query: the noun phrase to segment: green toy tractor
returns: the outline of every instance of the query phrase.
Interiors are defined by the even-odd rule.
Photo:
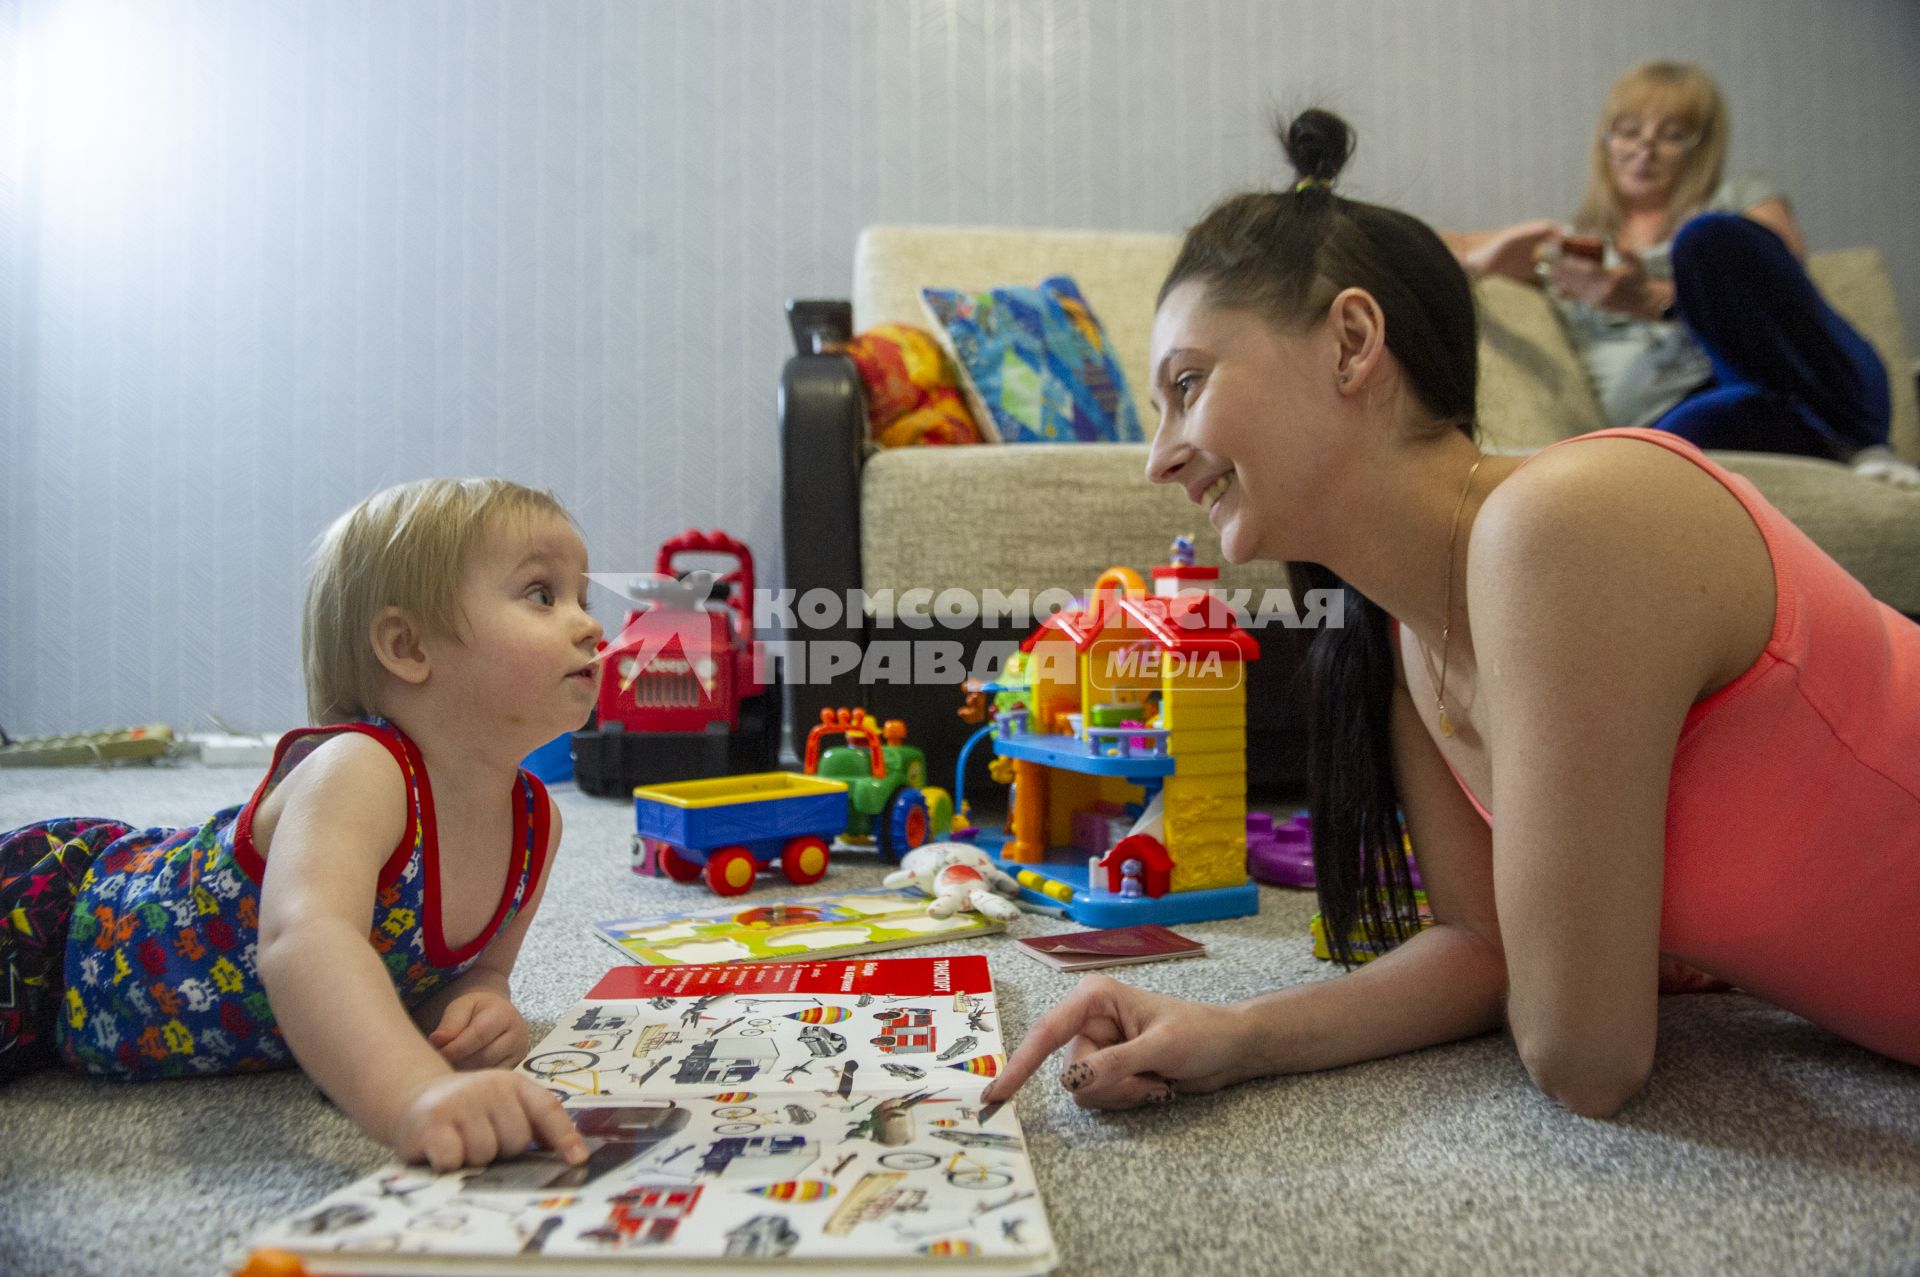
[[[927,763],[921,749],[905,744],[906,726],[896,719],[881,726],[865,710],[823,708],[820,722],[809,734],[805,757],[805,773],[846,783],[849,813],[845,837],[849,841],[872,841],[884,861],[895,864],[907,852],[937,836],[944,837],[952,821],[952,804],[945,790],[926,787]],[[839,736],[844,742],[823,748],[824,739]]]

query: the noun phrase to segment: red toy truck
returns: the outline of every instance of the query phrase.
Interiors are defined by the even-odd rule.
[[[599,796],[628,797],[636,786],[769,769],[776,764],[780,726],[779,689],[756,679],[752,618],[754,579],[751,551],[723,532],[687,529],[659,547],[654,578],[636,578],[627,588],[632,605],[619,634],[604,645],[604,669],[596,719],[572,737],[575,777],[582,791]],[[677,560],[690,555],[719,556],[733,562],[725,573],[677,569]]]

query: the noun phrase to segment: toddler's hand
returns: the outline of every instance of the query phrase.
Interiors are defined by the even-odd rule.
[[[401,1111],[389,1141],[402,1160],[427,1162],[439,1173],[522,1153],[536,1138],[571,1164],[586,1160],[586,1145],[558,1100],[528,1077],[496,1069],[441,1077],[424,1087]]]
[[[510,1067],[523,1059],[530,1045],[530,1032],[526,1022],[507,998],[487,990],[479,990],[458,996],[445,1007],[438,1025],[428,1036],[428,1041],[454,1069],[469,1070]]]

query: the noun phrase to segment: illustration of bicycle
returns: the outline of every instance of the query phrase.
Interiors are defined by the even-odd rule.
[[[600,1056],[592,1050],[554,1050],[529,1057],[522,1066],[528,1072],[536,1076],[550,1079],[559,1075],[590,1070],[598,1064]]]
[[[626,1073],[626,1064],[610,1070],[602,1070],[599,1066],[601,1056],[590,1050],[557,1050],[530,1057],[522,1065],[525,1071],[545,1081],[549,1092],[562,1101],[579,1096],[603,1096],[612,1094],[610,1087],[611,1074]]]
[[[945,1179],[955,1187],[984,1191],[1006,1187],[1013,1182],[1013,1175],[992,1168],[962,1150],[954,1153],[945,1165]],[[902,1150],[881,1155],[878,1160],[881,1165],[894,1170],[907,1171],[926,1170],[941,1165],[938,1155],[916,1150]]]

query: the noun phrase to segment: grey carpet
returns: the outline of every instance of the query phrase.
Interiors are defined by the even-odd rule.
[[[1697,995],[1663,1000],[1658,1065],[1648,1089],[1614,1122],[1574,1118],[1533,1090],[1508,1041],[1496,1036],[1319,1075],[1271,1080],[1145,1112],[1108,1116],[1079,1112],[1049,1074],[1018,1100],[1067,1275],[1334,1272],[1920,1273],[1920,1071],[1876,1057],[1742,995]],[[262,1226],[379,1165],[384,1156],[297,1074],[128,1086],[48,1072],[0,1090],[0,1272],[16,1277],[214,1273]],[[515,996],[539,1035],[615,957],[584,930],[589,920],[707,900],[702,890],[633,876],[626,867],[631,808],[559,787],[567,843],[515,974]],[[148,823],[190,824],[249,790],[250,774],[185,765],[154,769],[0,771],[0,829],[57,814],[113,815]],[[1306,948],[1307,895],[1266,888],[1259,917],[1189,927],[1213,947],[1211,957],[1118,970],[1119,977],[1161,991],[1220,1001],[1328,975]],[[1005,1001],[1008,1041],[1073,984],[993,938],[982,941]],[[871,861],[843,856],[828,883],[867,884],[881,873]],[[1872,961],[1871,938],[1849,936],[1843,919],[1808,919]],[[1062,925],[1033,917],[1015,926],[1036,933]],[[794,894],[774,878],[756,897]]]

